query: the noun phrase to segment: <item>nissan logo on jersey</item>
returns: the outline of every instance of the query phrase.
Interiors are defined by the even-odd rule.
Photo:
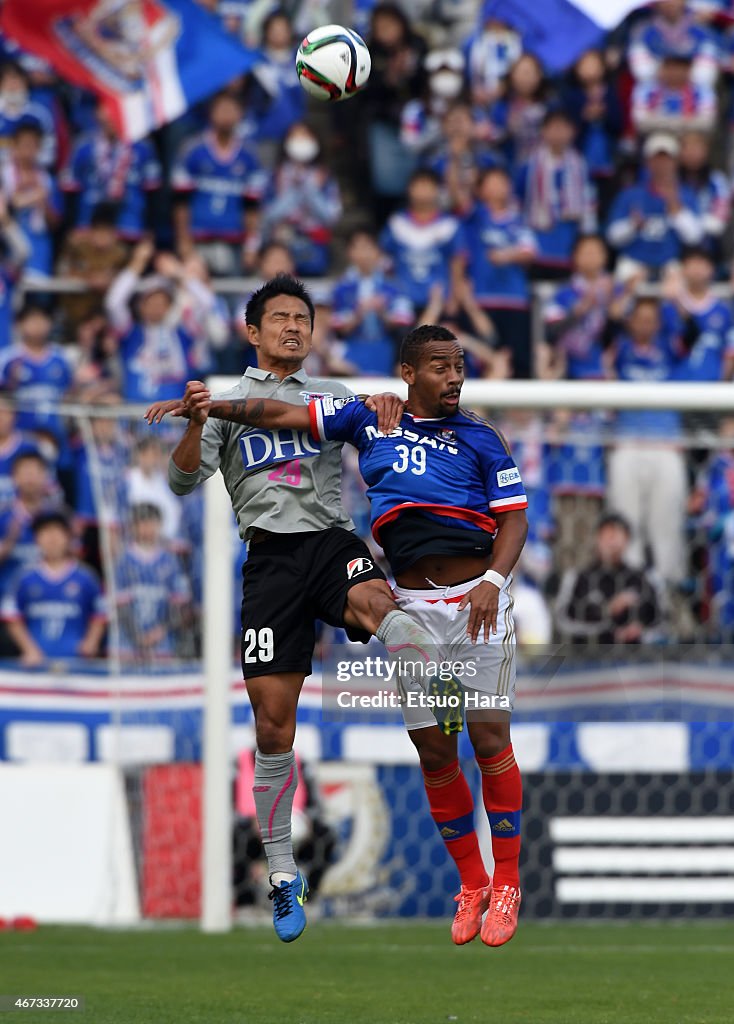
[[[358,557],[348,562],[347,567],[347,578],[351,579],[357,576],[373,569],[373,563],[370,559],[363,557]]]

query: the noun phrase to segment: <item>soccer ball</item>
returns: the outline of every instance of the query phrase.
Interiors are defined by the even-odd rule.
[[[347,99],[362,89],[367,82],[371,68],[370,53],[362,38],[354,31],[338,25],[328,25],[313,30],[303,40],[296,54],[296,69],[301,86],[312,96],[321,101],[338,101]]]

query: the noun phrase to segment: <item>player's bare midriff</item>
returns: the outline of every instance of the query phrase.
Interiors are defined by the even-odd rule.
[[[490,566],[490,557],[465,556],[467,557],[429,555],[420,559],[408,568],[395,577],[397,585],[407,589],[427,589],[432,583],[441,586],[452,586],[481,576]]]

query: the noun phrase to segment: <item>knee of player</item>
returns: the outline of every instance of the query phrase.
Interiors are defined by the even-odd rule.
[[[258,750],[264,754],[273,754],[286,753],[292,749],[295,732],[293,724],[289,722],[280,722],[260,713],[256,720],[256,741]]]
[[[457,756],[455,741],[441,733],[438,728],[432,728],[411,730],[409,734],[410,738],[417,750],[421,767],[425,771],[432,772],[439,771],[454,762]]]
[[[391,611],[395,611],[397,607],[386,582],[382,580],[370,580],[351,588],[347,600],[347,613],[351,613],[359,627],[374,634],[382,621]]]
[[[470,735],[475,754],[479,758],[491,758],[502,752],[510,743],[510,725],[508,720],[507,722],[485,722],[469,723]]]

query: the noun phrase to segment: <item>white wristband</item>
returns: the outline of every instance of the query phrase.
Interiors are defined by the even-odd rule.
[[[495,570],[490,569],[485,572],[482,578],[487,581],[495,585],[500,591],[506,582],[506,577],[503,576]]]

